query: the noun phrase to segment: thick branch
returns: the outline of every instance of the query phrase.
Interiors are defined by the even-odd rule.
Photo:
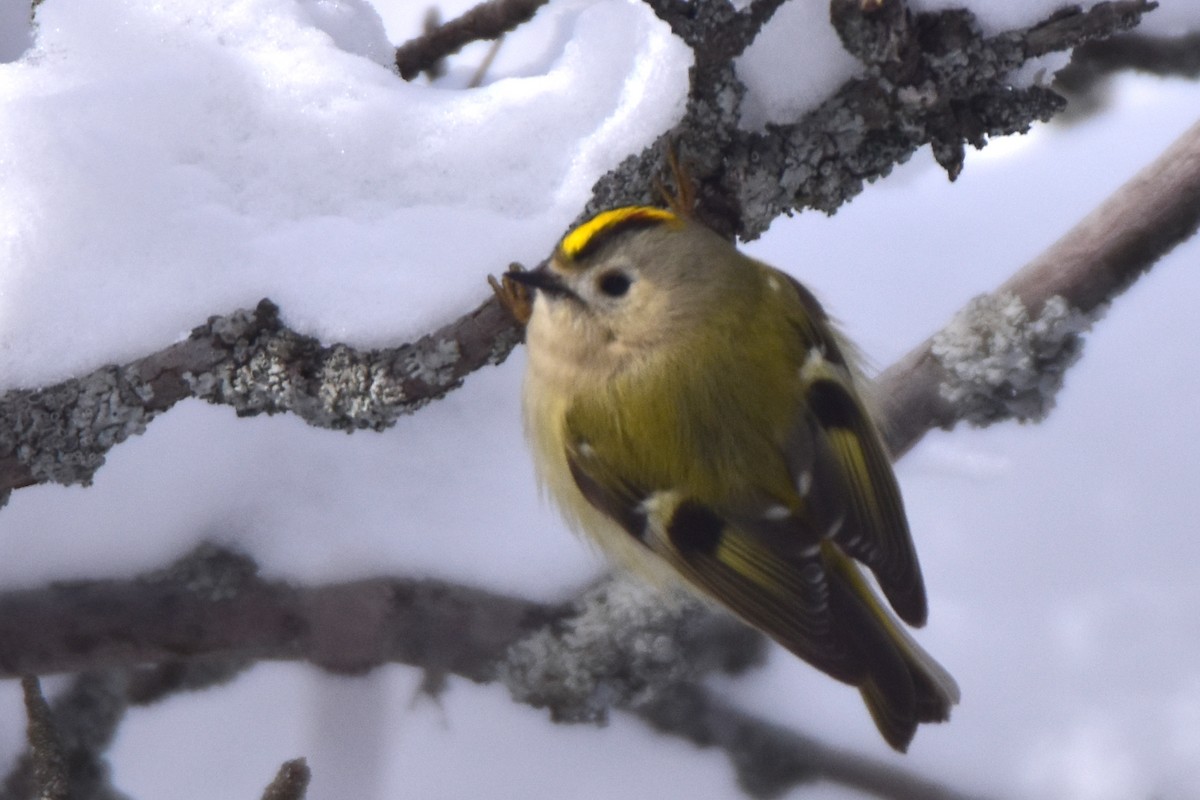
[[[192,556],[166,571],[132,580],[66,583],[38,589],[0,593],[0,676],[7,677],[174,661],[201,656],[270,659],[304,659],[336,672],[360,672],[383,663],[396,662],[441,669],[478,681],[492,680],[492,671],[509,646],[566,613],[562,609],[435,581],[372,579],[305,589],[258,578],[254,563],[225,551],[209,550]]]
[[[831,18],[846,48],[864,63],[864,76],[848,81],[835,95],[791,125],[769,125],[765,133],[743,130],[740,106],[743,89],[731,61],[742,45],[746,26],[731,23],[725,0],[697,3],[689,7],[686,25],[675,20],[670,0],[655,0],[651,6],[678,31],[682,28],[696,55],[687,113],[679,125],[662,139],[677,142],[699,186],[698,215],[715,230],[745,239],[757,237],[778,215],[809,207],[830,213],[925,144],[932,144],[935,156],[953,179],[962,168],[965,144],[981,148],[989,137],[1021,132],[1063,108],[1063,100],[1041,87],[1012,88],[1007,76],[1032,57],[1063,50],[1132,27],[1155,3],[1132,0],[1098,4],[1086,12],[1071,7],[1034,26],[985,38],[969,11],[959,9],[913,16],[899,0],[886,0],[876,10],[864,11],[862,0],[831,0]],[[652,179],[661,165],[661,140],[599,180],[585,215],[608,207],[651,201]],[[754,5],[737,18],[750,18]],[[730,44],[730,30],[741,37]]]
[[[547,708],[558,721],[602,720],[610,708],[629,708],[663,732],[724,749],[733,760],[744,789],[754,797],[770,797],[802,780],[825,779],[886,797],[963,798],[959,794],[907,772],[824,746],[807,737],[733,709],[690,682],[714,670],[737,673],[762,660],[763,638],[732,618],[683,601],[673,602],[633,581],[604,581],[570,604],[550,606],[436,581],[377,579],[306,589],[260,579],[249,561],[226,551],[204,548],[167,570],[133,580],[80,582],[30,591],[0,593],[0,673],[10,676],[22,671],[54,672],[95,666],[126,667],[93,674],[123,684],[128,702],[145,703],[163,696],[158,690],[144,691],[147,675],[128,670],[149,662],[255,658],[302,659],[339,672],[359,672],[390,661],[418,666],[435,675],[450,673],[481,682],[502,679],[520,702]],[[293,764],[288,771],[293,789],[303,787],[303,768]],[[105,742],[91,735],[90,762],[101,759]],[[111,736],[112,714],[106,712],[94,726]],[[111,705],[119,715],[126,705],[115,698]]]
[[[520,326],[494,297],[472,312],[410,344],[388,349],[360,351],[341,344],[327,347],[282,325],[275,305],[265,300],[252,312],[238,311],[224,317],[212,317],[182,342],[126,365],[106,367],[83,377],[38,390],[14,390],[0,397],[0,506],[10,489],[38,483],[88,484],[110,448],[143,431],[151,420],[183,398],[194,397],[232,406],[240,416],[294,412],[313,426],[345,430],[382,430],[460,385],[465,376],[485,365],[501,363],[521,338]]]
[[[1030,55],[1072,45],[1129,24],[1154,4],[1128,0],[1064,13],[1029,29],[983,40],[966,11],[912,17],[897,0],[885,2],[881,13],[864,13],[858,0],[834,0],[834,19],[845,42],[868,65],[868,78],[855,80],[797,124],[751,134],[737,127],[741,89],[730,60],[746,46],[777,5],[773,0],[759,0],[731,20],[726,0],[704,0],[693,8],[656,0],[655,8],[688,36],[698,53],[686,123],[697,128],[677,132],[687,143],[686,157],[701,179],[701,213],[719,229],[755,235],[779,214],[802,205],[831,210],[925,142],[982,141],[982,135],[1021,129],[1058,106],[1048,93],[1029,90],[1015,112],[1003,75]],[[230,405],[241,415],[290,411],[316,426],[347,430],[383,428],[460,385],[466,375],[484,365],[501,362],[521,338],[518,326],[499,303],[491,298],[474,311],[411,344],[384,350],[358,351],[343,345],[326,346],[282,326],[272,304],[211,319],[186,341],[123,366],[111,366],[42,390],[15,390],[0,397],[0,505],[12,489],[39,483],[88,484],[111,447],[142,431],[155,416],[187,396]],[[655,148],[629,161],[597,185],[591,209],[648,198],[662,157]],[[896,389],[924,407],[925,424],[943,424],[956,412],[921,391],[901,386]],[[916,356],[905,369],[921,371],[928,367]]]

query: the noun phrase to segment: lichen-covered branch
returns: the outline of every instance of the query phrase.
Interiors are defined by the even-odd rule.
[[[965,10],[913,16],[898,0],[886,0],[877,11],[865,12],[860,0],[834,0],[831,14],[846,46],[863,60],[865,73],[797,123],[753,134],[738,127],[742,90],[732,63],[778,6],[777,0],[758,0],[739,13],[724,0],[705,0],[692,4],[653,0],[652,5],[697,52],[686,120],[668,138],[677,139],[700,190],[699,215],[719,230],[754,236],[780,214],[805,205],[830,211],[928,141],[954,173],[964,142],[981,143],[983,136],[1020,129],[1058,107],[1058,100],[1044,89],[1012,90],[1004,79],[1027,58],[1105,35],[1133,24],[1153,4],[1136,0],[1100,4],[1085,12],[1070,9],[1030,28],[985,39]],[[520,339],[519,327],[500,303],[491,298],[474,311],[415,342],[390,349],[361,351],[342,345],[325,346],[282,325],[273,304],[212,319],[185,341],[129,364],[109,367],[44,389],[11,391],[0,397],[0,505],[12,489],[37,483],[88,484],[110,448],[143,430],[155,416],[187,396],[230,405],[240,414],[292,412],[314,425],[345,430],[380,429],[460,385],[466,375],[484,365],[500,363]],[[590,209],[649,200],[663,161],[659,146],[629,159],[597,185]],[[935,398],[936,391],[909,385],[896,388],[899,406],[909,401],[926,405],[916,424],[944,425],[957,418],[953,403]],[[945,375],[917,356],[903,367],[937,386]]]
[[[635,577],[616,575],[604,580],[574,600],[570,613],[553,626],[546,627],[512,644],[497,674],[517,701],[548,710],[557,722],[603,722],[611,709],[635,707],[657,696],[664,687],[696,679],[715,671],[735,675],[761,663],[766,652],[763,635],[687,595],[648,586]]]
[[[1104,311],[1106,305],[1173,248],[1200,229],[1200,126],[1199,122],[1048,249],[990,295],[974,300],[942,331],[916,348],[882,374],[878,382],[888,444],[895,455],[903,454],[931,428],[949,428],[963,418],[980,425],[1005,419],[1038,420],[1051,409],[1064,372],[1079,357],[1080,334]]]
[[[170,692],[208,685],[208,681],[171,680],[165,676],[189,673],[188,663],[200,663],[199,674],[220,680],[250,658],[305,660],[334,671],[358,673],[392,661],[417,666],[434,675],[454,674],[477,682],[503,681],[518,701],[547,709],[558,722],[601,721],[613,710],[631,710],[663,732],[724,749],[732,757],[744,789],[753,797],[769,797],[805,778],[831,780],[884,797],[965,798],[912,773],[820,745],[808,737],[729,707],[691,682],[715,671],[736,674],[763,661],[766,640],[733,618],[683,597],[666,597],[632,579],[606,579],[565,605],[546,605],[437,581],[378,579],[304,589],[262,579],[248,558],[205,546],[166,570],[130,580],[81,582],[0,594],[0,675],[91,668],[55,704],[56,730],[78,744],[67,747],[106,781],[103,753],[126,706],[153,702]],[[308,774],[291,761],[281,771],[280,791],[302,789]],[[27,770],[18,767],[5,785],[27,785]]]
[[[231,406],[241,416],[293,412],[314,426],[344,430],[381,430],[462,384],[464,377],[482,366],[501,363],[521,339],[520,327],[494,297],[467,315],[409,344],[378,350],[356,350],[345,345],[325,346],[282,325],[276,306],[265,300],[255,309],[211,318],[184,341],[126,365],[104,367],[88,375],[38,390],[14,390],[0,396],[0,506],[11,489],[39,483],[88,484],[112,447],[145,430],[147,423],[182,399],[193,397]]]
[[[36,795],[44,800],[69,800],[70,791],[63,749],[54,725],[52,712],[42,693],[40,682],[36,676],[28,675],[21,679],[27,718],[27,740],[32,767],[30,774]]]
[[[745,239],[757,237],[780,215],[807,207],[830,213],[927,143],[952,179],[961,171],[965,145],[983,147],[987,137],[1021,132],[1063,108],[1062,98],[1039,86],[1017,89],[1008,82],[1010,74],[1029,59],[1131,28],[1155,3],[1130,0],[1099,4],[1085,12],[1073,6],[1032,27],[985,38],[969,10],[911,14],[900,0],[885,0],[876,10],[864,11],[862,0],[832,0],[830,16],[846,48],[863,62],[864,74],[846,83],[835,95],[792,124],[768,126],[762,133],[741,128],[740,104],[744,91],[732,63],[757,30],[730,21],[726,0],[701,0],[686,9],[668,0],[653,0],[652,7],[692,46],[696,56],[686,117],[663,139],[677,143],[699,186],[698,215],[716,230]],[[606,207],[651,200],[651,180],[661,161],[661,140],[598,181],[585,215]],[[735,18],[749,18],[757,3]]]
[[[21,679],[28,717],[27,751],[16,759],[0,785],[0,800],[127,800],[127,796],[114,787],[106,753],[129,706],[153,702],[166,696],[160,693],[148,696],[140,692],[139,685],[146,674],[173,666],[187,671],[189,665],[175,663],[148,668],[124,668],[82,672],[48,704],[44,697],[37,677],[27,676]],[[261,797],[265,800],[300,800],[304,797],[311,773],[302,757],[284,763]],[[201,687],[195,685],[175,685],[175,691]],[[215,659],[197,659],[203,665]]]

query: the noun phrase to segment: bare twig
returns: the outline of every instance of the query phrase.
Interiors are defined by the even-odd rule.
[[[1068,116],[1073,119],[1082,118],[1104,107],[1110,92],[1112,77],[1120,72],[1134,71],[1163,76],[1176,76],[1195,79],[1200,76],[1200,34],[1195,33],[1176,37],[1166,37],[1129,33],[1102,40],[1089,42],[1073,51],[1070,65],[1055,74],[1053,87],[1069,99]]]
[[[411,80],[442,59],[474,41],[496,39],[530,19],[548,0],[491,0],[480,4],[460,17],[448,22],[397,48],[394,63],[404,80]]]
[[[0,786],[0,797],[4,800],[25,800],[30,797],[68,797],[72,800],[124,800],[124,796],[111,786],[109,768],[104,756],[126,708],[124,672],[117,671],[90,671],[79,675],[48,707],[30,678],[23,679],[27,705],[30,709],[30,745],[26,753],[18,758]],[[40,730],[35,737],[34,725]]]
[[[496,39],[489,48],[485,56],[476,69],[468,83],[468,88],[477,88],[482,85],[487,73],[495,59],[504,40],[502,36]]]
[[[1194,33],[1176,37],[1154,36],[1131,33],[1088,43],[1073,51],[1071,64],[1056,75],[1056,79],[1076,87],[1080,81],[1121,71],[1132,70],[1161,76],[1174,75],[1190,78],[1200,77],[1200,34]]]
[[[70,795],[66,764],[50,708],[41,691],[40,683],[35,676],[28,675],[21,678],[28,722],[27,739],[33,767],[32,772],[37,796],[46,800],[68,800]]]
[[[311,772],[304,758],[299,758],[283,763],[277,774],[262,796],[262,800],[304,800],[311,776]]]

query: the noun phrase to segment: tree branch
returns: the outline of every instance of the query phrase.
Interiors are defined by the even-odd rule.
[[[127,708],[125,673],[121,670],[83,672],[47,706],[35,678],[23,678],[30,729],[29,745],[25,753],[17,759],[0,787],[0,800],[25,800],[35,796],[40,798],[61,797],[73,800],[126,800],[125,796],[112,787],[110,770],[104,755]]]
[[[69,800],[70,788],[62,745],[55,729],[52,712],[42,693],[39,680],[34,676],[23,676],[21,680],[28,723],[27,738],[31,765],[32,787],[41,800]]]
[[[864,12],[858,0],[833,0],[833,18],[845,43],[867,66],[868,77],[850,81],[838,94],[796,124],[753,134],[738,128],[741,89],[731,64],[777,7],[775,0],[760,0],[738,13],[723,0],[703,0],[685,8],[667,0],[655,0],[653,7],[697,49],[689,109],[676,135],[687,143],[689,167],[700,166],[702,215],[718,229],[755,235],[780,214],[803,205],[830,211],[928,140],[960,153],[963,139],[981,144],[983,135],[1022,129],[1058,106],[1046,90],[1013,91],[1002,81],[1005,74],[1033,55],[1073,45],[1134,23],[1153,4],[1134,0],[1099,4],[1087,12],[1068,10],[1030,28],[984,39],[967,11],[911,16],[898,0],[886,0],[880,12]],[[142,431],[153,418],[187,396],[232,406],[239,415],[290,412],[321,428],[380,430],[460,385],[466,375],[484,365],[501,363],[521,337],[518,325],[494,298],[470,313],[409,345],[362,352],[343,345],[326,346],[282,326],[273,303],[211,319],[186,341],[123,366],[112,366],[41,390],[13,390],[0,397],[0,506],[14,488],[43,483],[88,484],[111,447]],[[661,151],[652,148],[625,162],[597,185],[589,210],[646,200],[657,175]],[[898,387],[926,406],[923,423],[944,425],[955,412],[915,387]],[[904,368],[923,372],[928,366],[917,357]]]
[[[702,747],[716,747],[724,751],[736,771],[739,784],[746,794],[755,798],[774,798],[801,784],[825,780],[876,796],[904,800],[966,800],[973,797],[915,774],[908,770],[829,746],[812,737],[769,722],[730,706],[709,690],[693,684],[680,684],[658,694],[652,701],[635,709],[635,713],[657,731],[680,737]]]
[[[1054,75],[1053,87],[1069,98],[1068,117],[1076,119],[1092,114],[1104,107],[1110,93],[1111,79],[1117,72],[1133,71],[1163,76],[1175,76],[1194,79],[1200,76],[1200,32],[1174,37],[1146,35],[1134,32],[1089,42],[1075,49],[1069,64]]]
[[[888,445],[897,456],[909,450],[929,429],[949,428],[963,419],[982,425],[1006,419],[1041,419],[1052,407],[1063,373],[1080,354],[1080,332],[1145,271],[1200,227],[1200,126],[1199,122],[1048,249],[1032,261],[989,296],[972,301],[950,324],[883,372],[877,381]],[[995,335],[1015,328],[1025,332],[1025,338]]]
[[[343,430],[384,429],[462,384],[464,377],[483,366],[502,363],[523,335],[518,324],[494,297],[468,314],[413,343],[385,349],[361,351],[339,344],[327,347],[282,325],[275,305],[265,299],[256,309],[208,319],[184,341],[126,365],[105,367],[88,375],[39,390],[15,390],[0,396],[0,506],[11,489],[40,483],[89,484],[110,448],[143,431],[149,422],[183,398],[194,397],[233,407],[240,416],[291,412],[315,426]]]
[[[492,0],[480,4],[456,19],[439,26],[397,48],[395,54],[395,65],[403,79],[411,80],[446,57],[457,52],[463,47],[475,41],[496,39],[532,18],[536,12],[548,0]]]
[[[556,722],[602,721],[612,708],[630,709],[664,733],[723,748],[733,760],[744,789],[754,797],[771,797],[799,781],[825,779],[887,797],[961,798],[965,796],[904,771],[820,745],[810,738],[736,710],[690,683],[715,670],[735,674],[762,662],[765,639],[733,618],[682,597],[664,596],[634,580],[605,580],[568,604],[546,605],[437,581],[380,578],[306,589],[261,579],[249,559],[207,546],[164,571],[129,580],[80,582],[27,591],[0,593],[0,674],[11,676],[21,671],[53,672],[104,666],[75,685],[98,684],[107,700],[90,705],[103,713],[66,718],[56,709],[57,728],[101,733],[74,736],[98,776],[107,778],[101,755],[127,703],[147,704],[165,696],[164,686],[183,690],[206,684],[162,679],[160,669],[139,667],[147,662],[166,661],[173,675],[190,659],[200,662],[199,674],[223,678],[237,669],[212,668],[223,661],[237,665],[251,659],[303,659],[336,672],[360,672],[395,661],[480,682],[503,681],[517,701],[549,709]]]
[[[204,658],[304,659],[337,673],[360,673],[382,663],[395,662],[442,669],[477,681],[492,680],[492,670],[510,645],[564,615],[566,610],[436,581],[373,579],[309,588],[262,580],[250,559],[216,548],[203,548],[164,571],[130,580],[62,583],[43,588],[0,593],[0,676],[11,677]]]
[[[862,0],[831,0],[831,18],[847,50],[863,62],[864,76],[848,81],[835,95],[790,125],[768,125],[765,132],[744,130],[740,110],[743,89],[732,62],[758,30],[736,23],[755,14],[757,3],[733,18],[726,0],[701,0],[682,9],[670,0],[654,0],[651,5],[694,50],[696,62],[691,72],[689,103],[683,120],[656,143],[628,159],[597,183],[583,217],[613,206],[650,202],[665,141],[677,144],[698,184],[698,216],[719,232],[749,240],[761,234],[779,215],[808,207],[830,213],[927,143],[952,179],[961,171],[966,143],[980,149],[989,137],[1026,131],[1034,121],[1045,120],[1063,107],[1063,99],[1039,86],[1017,89],[1009,83],[1009,74],[1031,58],[1072,47],[1131,27],[1156,4],[1135,0],[1100,3],[1085,12],[1074,6],[1030,27],[985,38],[969,10],[911,14],[900,0],[885,0],[876,10],[864,10]]]
[[[261,800],[304,800],[311,776],[311,772],[304,758],[299,758],[285,762],[280,768],[276,776],[266,789]]]

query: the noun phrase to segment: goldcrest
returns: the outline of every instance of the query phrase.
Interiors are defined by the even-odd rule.
[[[528,363],[523,394],[526,426],[539,475],[573,527],[586,532],[623,564],[657,581],[678,580],[736,614],[815,667],[858,688],[880,732],[891,747],[905,751],[919,723],[946,720],[960,693],[952,677],[910,637],[904,624],[921,627],[928,614],[923,580],[888,455],[860,394],[850,351],[811,292],[786,274],[748,257],[708,228],[682,214],[651,207],[626,207],[602,213],[567,233],[548,260],[532,272],[510,271],[507,277],[536,291],[527,328]],[[870,571],[887,604],[878,595],[863,568]]]

